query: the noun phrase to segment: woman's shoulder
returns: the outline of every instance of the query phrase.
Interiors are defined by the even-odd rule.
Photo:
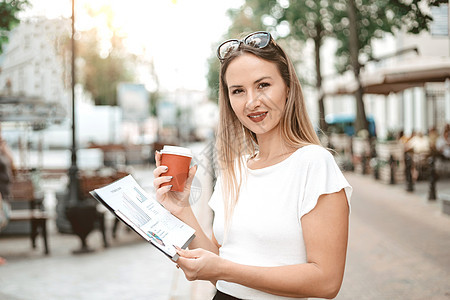
[[[300,148],[296,151],[298,158],[303,159],[308,159],[327,160],[333,157],[329,150],[324,147],[320,145],[312,144],[308,145],[307,145]]]

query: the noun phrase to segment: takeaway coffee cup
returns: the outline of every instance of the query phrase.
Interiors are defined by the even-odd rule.
[[[169,146],[165,145],[161,151],[161,165],[168,166],[168,171],[162,174],[161,176],[174,176],[170,182],[161,184],[161,186],[172,185],[171,191],[183,191],[185,186],[186,180],[188,176],[190,163],[191,163],[192,155],[191,150],[187,148],[175,146]]]

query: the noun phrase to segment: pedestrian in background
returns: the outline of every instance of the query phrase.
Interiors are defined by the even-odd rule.
[[[2,137],[2,128],[0,122],[0,232],[8,224],[9,218],[10,206],[8,202],[10,195],[10,184],[12,180],[15,170],[13,157],[12,152],[7,143]],[[6,260],[0,256],[0,265],[6,263]]]
[[[212,239],[206,236],[189,205],[190,186],[197,170],[196,165],[190,169],[188,182],[184,192],[170,192],[170,186],[159,187],[162,183],[170,182],[171,178],[163,175],[167,168],[161,165],[161,155],[156,152],[155,186],[157,200],[173,214],[196,229],[196,237],[189,246],[191,250],[178,250],[180,257],[177,262],[189,280],[208,280],[215,284],[218,291],[214,299],[292,299],[312,297],[332,298],[337,295],[343,279],[348,235],[349,201],[352,189],[342,174],[330,152],[322,147],[307,114],[300,84],[292,63],[286,54],[267,32],[255,32],[243,39],[226,41],[218,47],[218,56],[221,63],[219,104],[220,110],[220,120],[217,135],[217,147],[220,169],[214,192],[209,203],[214,212],[213,232]]]
[[[446,124],[446,125],[441,136],[440,135],[436,141],[436,148],[440,156],[445,159],[448,160],[450,159],[450,124]]]
[[[430,152],[431,155],[435,155],[437,154],[436,143],[439,137],[439,134],[437,128],[434,126],[428,130],[428,136]]]

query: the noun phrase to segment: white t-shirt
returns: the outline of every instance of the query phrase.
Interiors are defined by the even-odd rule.
[[[306,254],[300,219],[314,208],[320,195],[334,193],[344,188],[348,201],[350,200],[352,189],[340,170],[331,154],[321,146],[309,145],[296,150],[293,154],[283,161],[271,166],[255,170],[248,169],[247,179],[243,182],[240,192],[238,202],[234,210],[230,229],[224,243],[224,207],[221,188],[221,178],[219,177],[209,204],[214,212],[213,230],[215,237],[220,245],[220,256],[229,260],[240,264],[258,266],[280,266],[306,263]],[[219,280],[216,285],[217,289],[223,292],[242,299],[295,299],[266,293],[237,284]]]

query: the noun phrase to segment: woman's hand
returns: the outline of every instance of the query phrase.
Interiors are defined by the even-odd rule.
[[[168,185],[160,187],[161,184],[172,181],[172,176],[164,176],[164,173],[168,171],[168,166],[161,166],[161,154],[156,151],[155,154],[155,159],[157,168],[153,171],[154,177],[153,185],[156,191],[156,197],[157,201],[161,204],[174,215],[178,217],[181,215],[184,209],[190,207],[189,200],[190,192],[193,179],[197,170],[197,166],[196,165],[190,168],[187,180],[185,186],[184,191],[180,192],[172,191],[170,190],[173,185]]]
[[[178,266],[182,269],[185,274],[186,279],[190,281],[199,280],[206,280],[214,282],[219,280],[221,270],[223,264],[225,260],[219,256],[209,251],[199,248],[192,250],[183,250],[177,247],[177,253],[179,254],[179,258],[176,262]]]

